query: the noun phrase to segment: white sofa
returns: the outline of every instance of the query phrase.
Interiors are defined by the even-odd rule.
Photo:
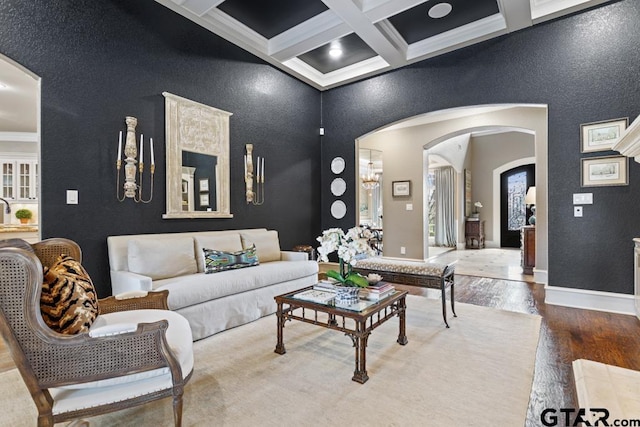
[[[274,296],[314,284],[317,280],[318,266],[316,262],[308,260],[308,253],[280,251],[277,231],[262,229],[237,230],[112,236],[107,237],[112,289],[114,295],[132,291],[169,290],[168,302],[169,308],[183,315],[189,322],[194,340],[201,339],[226,329],[246,323],[276,311]],[[237,252],[254,244],[255,244],[260,265],[206,274],[203,248],[229,252]]]

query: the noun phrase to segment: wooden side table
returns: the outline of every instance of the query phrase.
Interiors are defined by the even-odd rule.
[[[527,226],[523,226],[521,233],[521,263],[523,271],[523,274],[533,274],[533,269],[535,266],[535,226],[531,225]]]
[[[475,219],[467,219],[465,222],[465,239],[466,237],[465,248],[468,249],[480,249],[485,247],[484,220]]]

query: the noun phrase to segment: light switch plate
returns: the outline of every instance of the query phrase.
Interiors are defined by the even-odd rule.
[[[413,204],[409,203],[407,204],[406,205],[406,210],[408,211],[412,211],[413,209]]]
[[[574,205],[578,205],[593,204],[593,193],[574,193],[573,196],[573,203]]]
[[[78,190],[67,190],[66,193],[66,203],[69,204],[78,204]]]

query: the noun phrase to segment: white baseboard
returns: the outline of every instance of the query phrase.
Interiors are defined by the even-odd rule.
[[[548,285],[548,271],[546,270],[536,269],[534,266],[533,270],[534,282],[546,285]]]
[[[553,305],[615,313],[620,314],[635,315],[634,299],[633,295],[570,288],[560,287],[545,285],[545,303]]]

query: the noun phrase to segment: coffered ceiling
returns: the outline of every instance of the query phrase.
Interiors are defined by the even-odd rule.
[[[397,68],[514,31],[607,2],[612,0],[267,0],[155,0],[218,35],[318,89],[324,90]]]

